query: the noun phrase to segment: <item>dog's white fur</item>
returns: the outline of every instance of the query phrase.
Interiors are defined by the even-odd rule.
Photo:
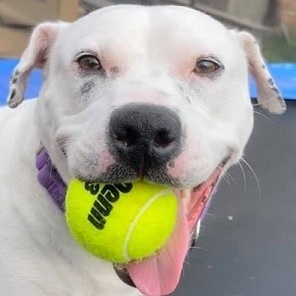
[[[182,128],[186,136],[182,152],[174,161],[174,166],[168,167],[168,174],[179,181],[181,187],[191,188],[206,180],[228,153],[231,157],[227,167],[240,160],[253,126],[253,113],[248,90],[248,67],[258,83],[259,101],[263,107],[274,113],[282,113],[285,107],[265,66],[257,44],[250,34],[230,31],[206,15],[186,8],[170,7],[115,6],[99,10],[73,23],[45,23],[37,26],[12,78],[9,105],[15,108],[22,100],[27,76],[34,67],[39,67],[43,70],[44,82],[39,99],[26,101],[15,110],[7,108],[0,109],[0,181],[0,241],[0,294],[8,296],[54,295],[58,296],[119,295],[137,295],[138,291],[123,284],[114,273],[112,265],[96,258],[82,250],[71,237],[65,223],[64,216],[37,181],[35,163],[35,154],[41,142],[45,146],[62,177],[67,182],[75,175],[90,177],[102,176],[114,160],[108,149],[105,138],[106,123],[113,109],[130,102],[146,102],[164,105],[176,111],[182,121]],[[98,55],[105,70],[105,79],[95,75],[80,75],[75,56],[79,51],[91,51]],[[197,60],[206,57],[217,59],[225,68],[213,75],[200,75],[193,72]],[[62,153],[61,144],[67,151],[67,157]]]

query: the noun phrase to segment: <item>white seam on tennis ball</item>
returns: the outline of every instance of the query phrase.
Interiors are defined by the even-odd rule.
[[[151,205],[154,201],[155,201],[161,196],[169,194],[172,194],[172,190],[170,189],[164,189],[149,199],[149,201],[144,205],[136,216],[132,223],[131,223],[126,236],[123,246],[123,256],[126,262],[130,261],[131,259],[128,254],[128,244],[134,228],[141,217],[144,213]]]

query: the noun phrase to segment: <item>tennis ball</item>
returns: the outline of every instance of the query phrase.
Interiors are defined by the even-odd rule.
[[[126,263],[135,260],[140,260],[156,253],[165,243],[174,229],[176,223],[178,203],[176,197],[171,189],[157,185],[149,184],[142,182],[115,184],[100,184],[80,181],[75,178],[70,184],[67,191],[65,207],[66,209],[66,222],[74,238],[88,251],[97,256],[115,263]]]

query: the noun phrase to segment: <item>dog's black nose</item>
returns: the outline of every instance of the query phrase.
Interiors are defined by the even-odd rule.
[[[149,168],[162,165],[168,162],[180,152],[181,146],[181,122],[177,114],[166,107],[162,106],[147,104],[137,104],[136,103],[126,105],[112,112],[110,119],[109,128],[111,142],[110,143],[110,151],[122,162],[140,172]]]

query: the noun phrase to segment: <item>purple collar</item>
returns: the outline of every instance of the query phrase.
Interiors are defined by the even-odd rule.
[[[40,183],[47,191],[53,200],[62,211],[65,211],[64,204],[67,187],[66,185],[60,176],[57,170],[54,166],[45,148],[43,147],[37,151],[36,160],[36,166],[38,170],[38,179]]]

